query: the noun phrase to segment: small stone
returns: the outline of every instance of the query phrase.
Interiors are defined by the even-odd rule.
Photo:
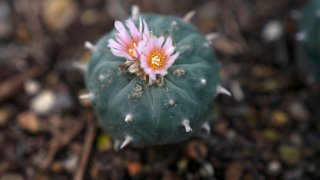
[[[305,105],[300,102],[294,102],[289,105],[289,112],[293,119],[300,121],[307,121],[310,117],[310,113],[306,107]]]
[[[93,10],[87,10],[83,12],[80,18],[80,22],[84,25],[92,25],[96,24],[99,20],[99,13],[97,11]]]
[[[301,157],[300,150],[297,148],[291,145],[281,145],[279,148],[279,153],[282,161],[287,164],[290,165],[294,165],[300,162]]]
[[[214,170],[213,166],[209,163],[206,163],[201,167],[200,172],[201,176],[206,178],[211,177],[215,176],[214,175]]]
[[[59,173],[63,170],[63,166],[62,162],[58,161],[55,161],[51,166],[51,170],[55,173]]]
[[[31,107],[32,111],[33,111],[37,114],[45,115],[52,111],[52,109],[54,105],[55,95],[52,91],[48,90],[43,90],[43,91],[31,100]]]
[[[244,167],[245,167],[242,162],[238,161],[234,161],[227,165],[224,177],[225,177],[226,180],[236,180],[241,179],[242,175],[244,172]]]
[[[61,112],[69,110],[73,108],[74,104],[73,100],[70,93],[66,90],[61,90],[55,94],[55,98],[53,108],[54,112]]]
[[[187,147],[186,151],[187,149],[187,155],[191,158],[196,159],[194,160],[199,160],[203,158],[203,157],[207,157],[208,153],[208,150],[206,146],[203,142],[199,141],[192,141],[188,143]]]
[[[75,172],[73,171],[77,168],[78,164],[79,157],[76,155],[70,155],[63,163],[65,169],[70,172]]]
[[[262,88],[267,91],[272,91],[272,92],[279,89],[280,87],[279,81],[278,83],[276,80],[269,79],[269,80],[264,81],[262,84]]]
[[[231,92],[232,92],[232,96],[238,101],[242,101],[243,100],[245,96],[244,97],[244,93],[239,82],[235,81],[233,81],[230,86]]]
[[[227,133],[227,128],[228,124],[224,121],[220,121],[216,123],[215,123],[213,127],[214,131],[219,135],[225,137]]]
[[[287,114],[286,113],[282,111],[277,110],[273,112],[272,115],[272,121],[275,126],[280,127],[284,125],[288,122],[289,119]]]
[[[182,159],[178,162],[177,167],[180,174],[181,172],[181,174],[185,172],[187,170],[188,164],[188,159],[184,158]]]
[[[283,33],[283,25],[277,20],[272,20],[265,24],[265,25],[262,32],[262,36],[264,40],[268,42],[272,42],[278,40],[282,37]]]
[[[292,133],[294,134],[290,135],[290,142],[295,145],[297,146],[301,146],[303,144],[303,140],[301,136],[297,133]]]
[[[73,22],[77,17],[78,12],[78,8],[77,3],[73,0],[48,0],[43,2],[43,9],[42,13],[44,21],[44,22],[47,26],[53,30],[58,31],[64,30],[72,24]]]
[[[231,130],[228,130],[226,134],[226,138],[229,140],[234,140],[237,134],[235,130],[229,129]]]
[[[28,80],[24,83],[24,87],[25,91],[28,95],[32,95],[36,94],[39,90],[40,89],[40,85],[37,81],[33,80]]]
[[[9,117],[9,111],[5,108],[1,108],[0,111],[0,127],[1,127],[5,125],[6,125],[7,122]]]
[[[278,132],[272,129],[267,129],[263,131],[263,136],[268,140],[272,142],[279,140],[279,136]]]
[[[140,172],[142,168],[142,164],[139,162],[129,162],[127,166],[128,170],[129,173],[131,177],[134,177],[135,176]]]
[[[22,129],[32,133],[36,133],[40,131],[40,123],[38,118],[34,113],[30,112],[23,112],[17,116],[17,122],[20,127]]]
[[[107,151],[112,149],[112,144],[110,136],[109,136],[106,134],[103,133],[101,134],[97,137],[97,146],[98,150],[103,151]]]
[[[270,163],[269,161],[268,168],[269,172],[273,174],[278,174],[280,172],[281,168],[281,163],[278,161],[271,161]]]

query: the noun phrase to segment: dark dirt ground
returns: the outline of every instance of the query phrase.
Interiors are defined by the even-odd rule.
[[[319,83],[313,82],[306,68],[302,68],[299,53],[299,44],[296,40],[297,29],[296,18],[306,0],[164,0],[158,1],[144,0],[0,0],[0,180],[34,179],[38,180],[55,179],[223,179],[231,180],[244,179],[284,179],[288,180],[311,179],[320,179],[320,93]],[[142,12],[150,12],[182,16],[191,10],[196,10],[196,14],[192,21],[202,33],[217,32],[221,35],[212,42],[221,63],[221,78],[224,86],[232,92],[233,97],[219,96],[215,102],[215,117],[210,125],[212,130],[210,135],[205,135],[201,138],[195,138],[179,144],[144,148],[127,148],[118,152],[113,151],[113,143],[109,135],[96,126],[96,120],[89,102],[79,101],[78,96],[85,92],[82,72],[73,67],[81,62],[90,60],[90,52],[82,47],[85,40],[95,42],[105,33],[111,30],[115,19],[123,19],[128,18],[132,4],[138,4]]]

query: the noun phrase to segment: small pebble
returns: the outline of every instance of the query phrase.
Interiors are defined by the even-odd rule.
[[[262,37],[265,41],[270,42],[272,42],[278,40],[282,37],[283,33],[283,27],[281,23],[277,20],[274,20],[267,22],[264,27],[262,31]]]
[[[48,90],[43,90],[43,91],[31,100],[31,107],[32,111],[33,111],[37,114],[45,115],[51,112],[53,107],[55,98],[55,94],[52,91]]]
[[[44,22],[47,26],[53,30],[58,31],[64,30],[70,26],[74,21],[77,17],[78,13],[78,8],[77,3],[73,0],[46,0],[48,1],[44,1],[42,14],[44,21]]]
[[[271,161],[270,163],[269,161],[268,168],[269,172],[273,174],[278,174],[280,172],[281,168],[281,163],[278,161]]]
[[[310,117],[310,113],[306,107],[305,105],[300,102],[294,102],[289,105],[289,112],[293,119],[300,121],[307,121]]]
[[[297,133],[292,133],[294,134],[290,135],[290,139],[289,137],[291,143],[297,146],[301,146],[303,144],[303,140],[301,136]]]
[[[74,104],[73,100],[69,92],[65,90],[63,90],[56,93],[53,108],[54,112],[61,112],[69,110],[72,108],[73,108]]]
[[[99,20],[99,13],[97,11],[93,10],[87,10],[83,12],[80,18],[81,23],[84,25],[92,25],[96,24]]]
[[[127,166],[128,171],[131,177],[133,177],[137,175],[141,170],[142,168],[142,164],[139,162],[129,162]]]
[[[1,108],[0,111],[0,127],[5,126],[8,121],[9,115],[9,111],[5,108]]]
[[[281,145],[279,148],[279,152],[281,160],[285,163],[289,165],[294,165],[300,162],[301,156],[300,150],[296,147],[291,145]]]
[[[285,112],[278,110],[277,110],[273,112],[272,115],[272,121],[275,126],[280,127],[284,125],[288,122],[289,119],[287,114]]]
[[[188,159],[186,158],[184,158],[180,160],[177,164],[177,166],[179,173],[183,173],[187,170],[188,164]]]
[[[24,87],[25,91],[28,95],[32,95],[36,94],[39,90],[40,89],[40,85],[37,81],[33,80],[28,80],[24,83]]]
[[[77,155],[73,154],[74,155],[70,155],[63,163],[64,168],[68,171],[70,172],[74,172],[74,171],[78,166],[79,157]]]
[[[40,131],[40,122],[38,118],[34,113],[30,112],[23,112],[17,116],[17,122],[20,127],[22,129],[32,133],[36,133]]]
[[[108,134],[102,133],[104,134],[100,134],[97,138],[97,147],[100,151],[104,151],[111,150],[112,148],[112,144],[110,136],[106,135]]]
[[[231,129],[229,130],[228,130],[226,134],[226,138],[229,140],[234,140],[237,134],[236,131],[235,131]]]
[[[238,83],[240,82],[234,81],[233,81],[230,86],[231,90],[232,93],[231,93],[234,98],[238,101],[242,101],[243,100],[245,96],[240,84]]]
[[[200,172],[201,176],[205,178],[213,177],[214,175],[214,170],[213,166],[209,163],[206,163],[201,167]]]

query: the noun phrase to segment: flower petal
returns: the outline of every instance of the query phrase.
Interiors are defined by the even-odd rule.
[[[115,23],[115,27],[119,32],[119,36],[117,37],[126,44],[128,44],[132,42],[132,40],[124,26],[120,21],[116,21]]]
[[[108,42],[108,47],[115,49],[121,50],[125,50],[126,49],[114,40],[113,39],[109,39]]]
[[[168,37],[164,45],[163,44],[163,48],[165,51],[169,51],[170,49],[170,48],[174,47],[172,43],[172,38],[170,37]]]
[[[127,21],[127,25],[130,31],[132,38],[134,42],[137,42],[141,40],[141,36],[133,21],[130,19],[128,20]]]
[[[158,47],[162,47],[163,44],[165,39],[164,36],[160,36],[157,40],[157,43],[156,43]]]

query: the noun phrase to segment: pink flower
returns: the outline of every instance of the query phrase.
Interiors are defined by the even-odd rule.
[[[179,54],[178,52],[174,53],[175,52],[175,48],[173,45],[172,38],[170,37],[166,38],[166,40],[164,36],[157,37],[153,36],[149,36],[148,38],[144,38],[142,42],[143,43],[140,43],[138,48],[141,53],[140,60],[140,65],[142,69],[143,67],[144,72],[148,75],[151,80],[155,80],[157,74],[163,76],[167,74],[167,70],[175,61],[178,58]]]
[[[115,21],[115,27],[116,29],[119,33],[116,34],[116,42],[114,39],[110,39],[107,46],[111,48],[111,52],[116,56],[123,57],[129,60],[136,60],[138,59],[140,55],[137,49],[138,44],[140,43],[144,35],[147,39],[149,36],[149,29],[145,21],[140,18],[139,23],[139,31],[131,19],[126,20],[126,25],[130,32],[130,35],[124,25],[119,21]]]

